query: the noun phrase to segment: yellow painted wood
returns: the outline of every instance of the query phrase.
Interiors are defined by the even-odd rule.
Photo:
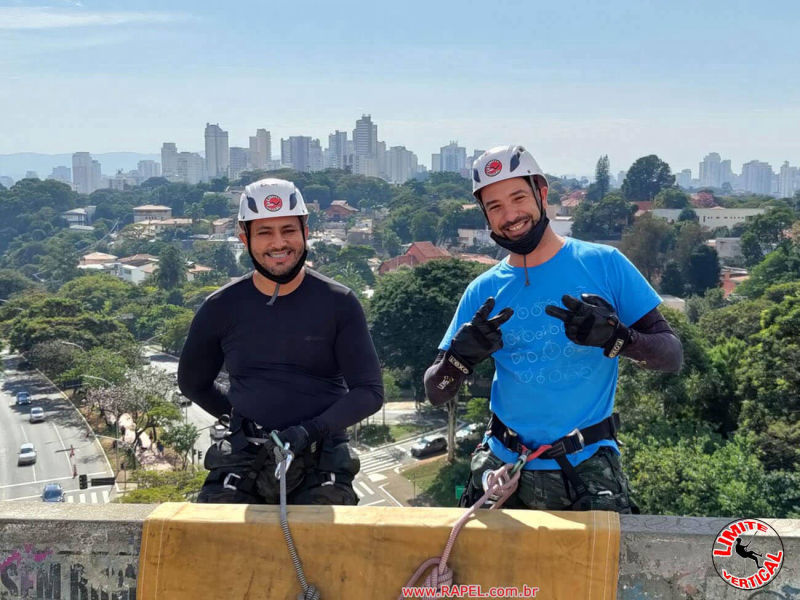
[[[137,597],[141,600],[216,600],[295,599],[300,589],[279,524],[279,506],[164,503],[146,519],[141,548]],[[449,561],[457,584],[480,584],[486,593],[491,586],[539,587],[536,598],[615,600],[619,552],[619,518],[615,512],[549,512],[510,510],[479,510],[459,535]],[[441,554],[453,525],[463,512],[453,508],[415,508],[289,506],[289,524],[308,580],[320,590],[323,600],[367,600],[394,599],[422,561]]]

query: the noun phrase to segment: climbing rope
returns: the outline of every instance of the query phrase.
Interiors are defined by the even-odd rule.
[[[296,571],[297,577],[303,592],[297,595],[297,600],[320,600],[320,593],[315,586],[307,583],[301,561],[297,552],[289,527],[287,511],[286,473],[294,457],[287,442],[284,446],[276,431],[272,431],[271,436],[275,444],[274,450],[277,464],[275,475],[279,480],[280,492],[280,522],[282,531],[287,544],[292,562]]]
[[[435,557],[427,560],[421,564],[409,580],[405,587],[414,587],[418,579],[431,567],[437,567],[429,573],[421,587],[434,588],[435,594],[424,598],[431,600],[442,597],[441,587],[445,585],[451,586],[453,582],[453,570],[446,564],[458,535],[465,524],[483,504],[490,500],[495,500],[490,509],[499,509],[517,489],[522,469],[526,463],[536,458],[552,446],[543,444],[534,453],[525,448],[515,463],[508,463],[495,470],[489,470],[484,473],[482,482],[485,492],[458,520],[453,527],[441,557]],[[401,593],[397,600],[406,600]]]

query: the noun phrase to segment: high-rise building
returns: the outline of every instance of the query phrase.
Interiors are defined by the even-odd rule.
[[[176,172],[175,177],[180,181],[190,184],[196,184],[207,180],[206,166],[206,162],[200,154],[187,152],[179,152],[176,158]]]
[[[402,146],[396,146],[390,148],[387,152],[387,160],[388,180],[393,183],[401,184],[413,178],[417,172],[418,168],[418,160],[416,155]]]
[[[87,152],[75,152],[72,157],[72,179],[75,190],[81,194],[89,194],[93,192],[92,183],[92,161],[91,154]]]
[[[431,172],[441,172],[441,155],[438,153],[433,153],[431,156]]]
[[[676,181],[676,185],[682,188],[687,189],[691,187],[692,183],[692,174],[690,169],[684,169],[675,175]]]
[[[788,161],[785,161],[780,170],[778,190],[778,197],[783,198],[789,198],[793,197],[796,190],[796,183],[798,176],[798,168],[789,165]]]
[[[161,149],[161,163],[163,176],[166,178],[175,177],[177,176],[177,160],[178,154],[176,144],[164,142]]]
[[[340,169],[344,169],[348,166],[352,166],[352,159],[347,158],[351,153],[348,152],[348,135],[346,131],[341,131],[337,130],[328,136],[328,146],[326,154],[326,160],[325,165],[327,168]]]
[[[309,148],[309,170],[313,172],[324,170],[323,152],[320,140],[315,138],[310,141]]]
[[[221,129],[218,124],[207,124],[205,130],[205,150],[206,174],[209,179],[213,179],[223,177],[227,177],[230,163],[229,150],[228,132]]]
[[[627,171],[623,170],[622,170],[618,172],[617,177],[617,187],[621,188],[623,183],[624,182],[627,175]]]
[[[467,168],[471,168],[473,163],[485,152],[485,150],[475,149],[472,156],[469,158]]]
[[[444,172],[452,172],[461,173],[466,167],[466,148],[458,146],[457,141],[452,141],[446,146],[440,148],[440,170]]]
[[[735,176],[732,171],[731,160],[723,160],[720,164],[720,187],[726,183],[731,184],[733,183]]]
[[[247,170],[248,166],[248,156],[250,152],[249,148],[239,147],[230,147],[229,152],[230,161],[229,170],[231,179],[237,179],[241,173]]]
[[[71,170],[69,167],[63,166],[57,166],[52,169],[52,174],[47,178],[50,179],[55,180],[63,183],[70,184],[72,183]]]
[[[356,127],[353,131],[354,154],[353,159],[353,172],[357,174],[368,176],[377,177],[379,173],[378,143],[377,136],[377,124],[372,123],[370,115],[362,115],[362,118],[356,121]]]
[[[160,177],[161,173],[161,168],[158,162],[151,160],[145,160],[137,162],[137,169],[139,178],[142,182],[154,177]]]
[[[91,160],[91,181],[92,191],[99,189],[106,186],[102,184],[102,177],[101,166],[100,162],[96,160]]]
[[[705,156],[703,160],[699,165],[699,172],[700,186],[705,187],[717,188],[721,187],[720,171],[721,163],[721,158],[718,153],[712,152]]]
[[[774,174],[770,165],[761,161],[754,160],[742,165],[742,182],[744,190],[751,193],[769,195],[772,190],[772,181]]]
[[[312,138],[305,136],[291,136],[287,139],[281,139],[281,162],[297,171],[303,172],[307,172],[311,170],[311,162],[310,149]]]
[[[38,173],[37,172],[32,170],[27,170],[24,179],[39,179]]]
[[[249,164],[251,168],[261,170],[267,169],[269,161],[271,161],[271,133],[263,128],[257,130],[255,136],[249,136]]]

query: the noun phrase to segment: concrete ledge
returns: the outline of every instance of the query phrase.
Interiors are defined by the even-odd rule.
[[[134,600],[143,522],[156,506],[150,505],[84,505],[10,502],[0,502],[0,600],[31,598],[45,600]],[[715,536],[732,519],[622,515],[621,520],[620,560],[618,598],[626,600],[651,599],[739,599],[748,598],[800,600],[800,520],[763,519],[781,535],[786,561],[776,579],[765,588],[755,591],[740,591],[726,584],[716,573],[711,557]],[[543,588],[537,598],[553,598]],[[501,549],[486,548],[486,552],[505,552]],[[391,509],[414,512],[414,508]],[[289,567],[286,576],[294,576]]]

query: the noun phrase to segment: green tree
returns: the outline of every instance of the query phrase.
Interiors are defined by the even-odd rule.
[[[193,310],[183,309],[183,311],[172,317],[164,322],[160,339],[162,346],[165,350],[174,354],[180,354],[187,337],[190,326],[194,316]]]
[[[606,196],[610,188],[610,177],[609,173],[610,165],[609,160],[607,155],[603,155],[598,160],[596,166],[594,183],[590,185],[587,194],[587,200],[591,202],[596,202]]]
[[[612,192],[595,204],[584,202],[577,208],[573,223],[572,235],[577,238],[585,240],[602,240],[619,239],[625,227],[632,223],[635,205],[630,204],[617,193]]]
[[[188,462],[188,457],[198,439],[200,434],[196,426],[191,423],[173,424],[163,432],[161,439],[165,446],[169,447],[176,451],[180,457],[182,462],[181,470],[186,470]]]
[[[488,424],[488,421],[491,415],[488,398],[475,397],[468,400],[466,406],[465,419],[471,423]]]
[[[0,298],[4,299],[8,299],[14,294],[28,290],[32,288],[36,285],[34,281],[24,276],[15,270],[7,269],[0,269]]]
[[[666,252],[672,240],[672,228],[662,219],[655,217],[650,213],[646,213],[635,220],[632,227],[623,234],[620,249],[648,280],[652,282],[656,276],[663,268]]]
[[[675,187],[666,187],[657,193],[653,201],[654,207],[668,209],[684,209],[690,206],[689,196],[679,188]]]
[[[437,235],[436,231],[438,220],[436,216],[427,211],[419,211],[411,218],[411,233],[412,241],[431,241],[436,243],[437,239]]]
[[[622,185],[622,194],[625,199],[631,201],[638,201],[653,200],[662,189],[673,186],[676,178],[671,173],[670,166],[655,155],[649,155],[637,159],[630,168]]]
[[[155,272],[155,277],[157,285],[162,289],[169,290],[179,286],[186,280],[186,265],[180,251],[175,246],[168,246],[159,254],[159,259],[158,266]]]
[[[800,243],[782,243],[750,271],[749,278],[737,287],[736,293],[751,298],[756,298],[763,294],[767,288],[774,284],[794,281],[800,279]]]
[[[424,396],[422,377],[435,356],[438,345],[454,313],[460,297],[469,282],[486,268],[482,265],[456,260],[435,260],[412,269],[395,271],[379,278],[371,302],[371,329],[376,348],[384,366],[401,369],[411,368],[415,398],[421,400]]]
[[[660,289],[662,293],[680,297],[684,296],[685,284],[680,267],[676,261],[669,261],[666,266],[660,282]]]
[[[719,286],[720,268],[719,262],[716,250],[705,245],[701,245],[694,250],[690,256],[685,275],[687,283],[692,293],[699,294],[703,294],[707,290]]]

